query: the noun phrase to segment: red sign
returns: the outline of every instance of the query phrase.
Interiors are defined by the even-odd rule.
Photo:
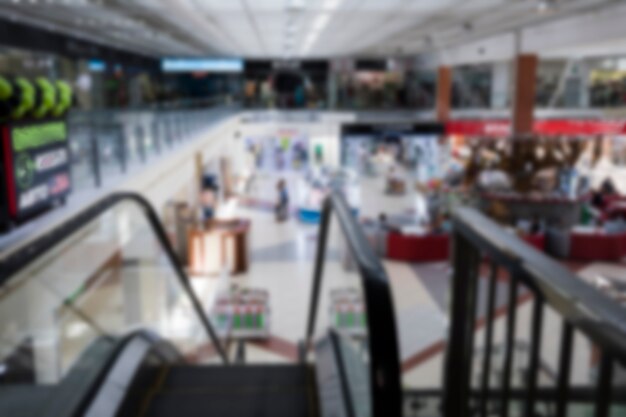
[[[610,120],[561,120],[556,119],[552,120],[537,120],[534,124],[534,132],[541,135],[600,135],[607,134],[611,135],[626,134],[626,121]]]
[[[479,136],[502,137],[509,136],[511,131],[511,123],[507,120],[459,120],[447,122],[445,128],[447,134],[451,135],[456,134],[456,135]]]
[[[559,119],[550,119],[548,120],[537,120],[534,124],[534,133],[538,135],[554,136],[557,135],[570,135],[574,136],[579,135],[585,136],[596,135],[611,135],[626,134],[626,120],[581,120]],[[493,137],[506,137],[511,135],[511,124],[509,120],[457,120],[446,123],[446,133],[452,135],[482,136]]]

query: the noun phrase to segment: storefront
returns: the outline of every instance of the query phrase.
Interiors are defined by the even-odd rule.
[[[341,136],[341,156],[342,166],[349,168],[366,175],[375,175],[384,174],[386,170],[391,170],[396,166],[404,168],[412,177],[421,182],[426,182],[434,178],[440,178],[447,164],[447,159],[450,154],[447,143],[441,140],[445,128],[439,124],[379,124],[377,125],[343,125]]]
[[[549,138],[575,138],[588,141],[601,141],[599,148],[601,152],[600,158],[606,162],[618,167],[626,167],[626,121],[622,120],[566,119],[541,119],[534,122],[534,134],[538,137]],[[457,151],[473,141],[480,139],[505,139],[511,136],[511,124],[509,120],[457,120],[446,123],[445,130],[453,151]]]
[[[257,171],[266,172],[300,171],[308,168],[310,160],[309,138],[307,133],[298,129],[283,128],[269,133],[260,133],[256,135],[247,135],[244,140],[247,151],[253,160],[254,166]]]

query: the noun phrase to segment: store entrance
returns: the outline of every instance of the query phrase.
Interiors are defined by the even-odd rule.
[[[441,168],[447,165],[441,159],[450,154],[443,149],[446,145],[439,140],[443,132],[443,127],[437,124],[419,125],[399,125],[347,125],[342,128],[341,156],[343,166],[355,170],[363,175],[370,176],[388,175],[392,171],[402,171],[411,178],[424,182],[441,177]]]
[[[254,165],[257,171],[268,173],[287,172],[292,171],[299,172],[307,169],[309,165],[309,139],[307,135],[297,130],[278,130],[275,134],[254,136],[250,136],[246,137],[246,143],[247,151],[254,160]]]

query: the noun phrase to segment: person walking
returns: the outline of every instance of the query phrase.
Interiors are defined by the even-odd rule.
[[[278,201],[276,207],[276,218],[277,222],[282,222],[288,220],[289,201],[289,197],[285,180],[284,179],[280,179],[277,184],[278,196]]]

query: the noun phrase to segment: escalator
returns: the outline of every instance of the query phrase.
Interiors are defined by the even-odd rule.
[[[296,361],[246,361],[232,355],[230,335],[220,332],[206,305],[215,290],[210,280],[191,282],[168,241],[168,233],[147,201],[134,194],[114,194],[97,203],[0,261],[0,416],[110,417],[229,416],[317,417],[401,416],[400,374],[394,315],[387,276],[363,237],[341,195],[335,194],[326,201],[318,235],[310,297]],[[335,215],[354,267],[354,283],[360,285],[364,301],[363,334],[357,337],[332,324],[333,318],[324,317],[326,288],[323,282],[331,215]]]
[[[116,341],[100,340],[91,345],[60,383],[52,387],[35,387],[27,385],[10,385],[0,387],[0,415],[7,416],[51,415],[120,416],[192,416],[313,416],[315,408],[311,368],[306,365],[197,365],[186,362],[171,345],[146,332],[137,332]]]

